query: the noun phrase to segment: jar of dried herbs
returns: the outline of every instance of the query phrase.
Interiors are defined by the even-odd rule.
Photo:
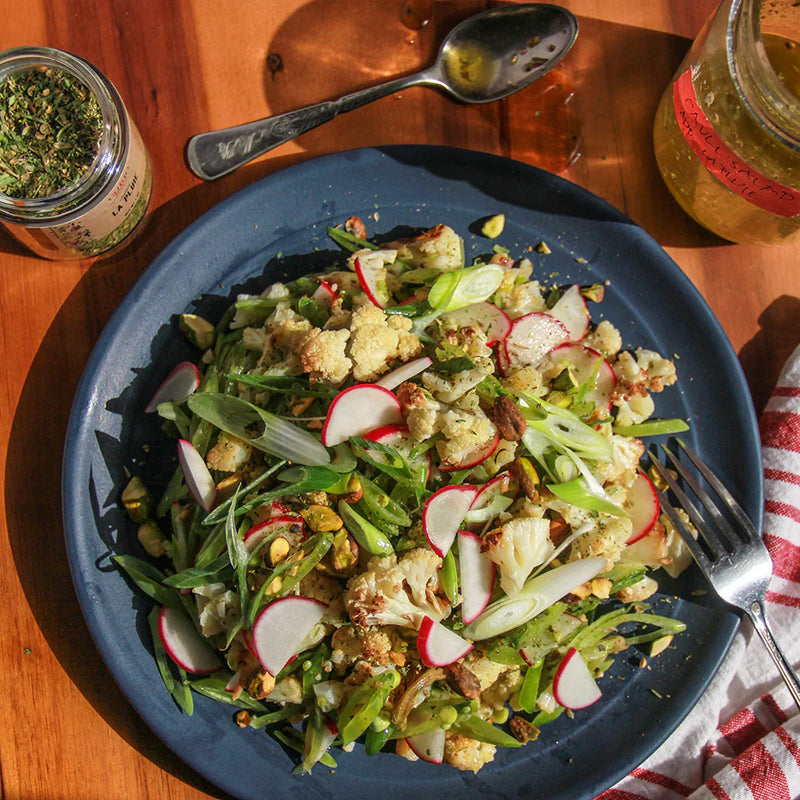
[[[0,52],[0,220],[13,235],[36,254],[49,259],[77,259],[109,254],[128,243],[141,228],[152,193],[152,169],[148,152],[116,89],[94,66],[73,54],[49,48],[27,47]]]

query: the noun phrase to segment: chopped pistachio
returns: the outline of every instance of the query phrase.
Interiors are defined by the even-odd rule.
[[[123,505],[132,521],[140,524],[145,522],[151,514],[154,506],[154,502],[152,496],[142,482],[139,477],[134,476],[126,486],[122,493],[121,498]]]
[[[505,224],[505,214],[497,214],[484,221],[481,229],[481,233],[488,238],[493,239],[499,236],[503,231]]]
[[[180,316],[179,321],[179,329],[191,343],[203,350],[210,348],[213,344],[215,339],[215,329],[213,325],[204,318],[192,313],[185,313]]]

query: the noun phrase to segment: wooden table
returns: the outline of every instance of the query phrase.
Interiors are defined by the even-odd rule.
[[[109,316],[150,262],[178,233],[216,203],[256,179],[308,158],[355,147],[399,143],[445,144],[496,153],[551,168],[622,209],[664,246],[710,303],[742,360],[757,411],[761,411],[783,362],[800,339],[800,244],[771,249],[728,244],[705,232],[682,213],[660,181],[651,148],[651,122],[660,94],[716,0],[563,0],[580,17],[581,35],[554,82],[533,87],[509,100],[487,106],[460,107],[431,89],[416,88],[353,112],[214,183],[201,182],[184,166],[183,149],[190,135],[316,102],[428,63],[450,24],[488,5],[484,0],[436,0],[430,25],[412,32],[399,22],[400,0],[251,0],[247,3],[194,0],[155,1],[71,0],[65,3],[1,0],[0,49],[38,43],[74,51],[99,66],[119,89],[151,152],[156,178],[148,230],[128,249],[106,261],[48,262],[32,256],[0,230],[0,335],[5,361],[0,377],[0,455],[4,464],[0,550],[0,648],[4,686],[0,699],[0,779],[6,800],[192,799],[224,796],[183,764],[151,733],[120,693],[96,651],[79,610],[68,571],[60,517],[60,460],[70,402],[91,348]],[[551,101],[561,84],[575,93],[555,117],[556,134],[581,132],[578,160],[564,170],[565,145],[535,114]],[[281,70],[267,70],[267,54],[279,54]]]

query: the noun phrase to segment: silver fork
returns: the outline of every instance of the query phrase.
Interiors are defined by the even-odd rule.
[[[714,590],[723,600],[745,612],[751,620],[756,631],[776,665],[796,704],[800,709],[800,680],[775,640],[765,615],[764,599],[772,574],[772,562],[760,533],[727,489],[689,446],[676,438],[677,443],[701,476],[717,495],[716,501],[702,488],[694,475],[669,448],[663,446],[667,463],[674,473],[650,451],[652,464],[700,534],[696,540],[669,500],[665,492],[661,492],[661,506],[692,553],[696,562]],[[689,489],[707,513],[703,515],[688,493]]]

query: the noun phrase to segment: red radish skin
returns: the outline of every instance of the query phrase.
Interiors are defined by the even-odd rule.
[[[417,649],[424,664],[431,667],[446,666],[458,660],[472,650],[473,644],[426,615],[422,621],[417,639]]]
[[[548,353],[557,346],[569,341],[570,335],[564,324],[550,314],[542,312],[533,312],[520,317],[513,321],[511,330],[505,340],[505,355],[508,361],[508,368],[537,366]]]
[[[445,486],[430,496],[423,507],[422,519],[424,532],[432,549],[443,559],[449,550],[468,510],[473,502],[476,492],[476,487],[467,485],[461,486]]]
[[[388,301],[388,291],[384,285],[382,291],[376,276],[376,270],[370,267],[366,260],[356,257],[353,264],[356,275],[359,281],[360,286],[372,303],[380,308],[385,308]]]
[[[189,440],[180,439],[178,443],[178,459],[188,489],[195,500],[207,513],[212,510],[216,500],[216,486],[203,458]]]
[[[447,321],[461,327],[474,326],[483,330],[487,338],[487,345],[491,347],[505,339],[511,328],[512,323],[505,311],[489,301],[484,301],[447,313]]]
[[[495,432],[493,438],[484,444],[471,451],[460,462],[440,462],[439,469],[445,472],[449,472],[472,468],[478,465],[493,455],[499,444],[500,440],[499,433]]]
[[[377,385],[392,391],[402,383],[409,380],[434,364],[430,357],[424,356],[401,365],[385,375],[376,382]]]
[[[158,630],[161,641],[167,653],[174,662],[188,673],[208,675],[221,669],[222,664],[217,654],[201,636],[188,616],[166,606],[161,608],[158,617]]]
[[[657,490],[648,476],[644,472],[639,472],[630,489],[628,499],[630,506],[630,513],[633,525],[632,534],[626,544],[633,544],[646,536],[654,527],[660,514],[660,503]]]
[[[302,596],[287,596],[273,601],[262,610],[257,618],[252,630],[252,641],[258,660],[273,677],[296,655],[304,640],[319,622],[327,609],[327,605],[315,599]]]
[[[571,342],[577,342],[583,339],[590,329],[590,316],[585,299],[581,293],[578,284],[572,284],[564,293],[555,304],[550,311],[553,316],[564,324],[569,333]]]
[[[509,473],[505,472],[496,476],[483,485],[477,492],[470,510],[475,510],[483,508],[489,504],[496,494],[503,494],[511,489],[511,485],[512,481]]]
[[[302,530],[303,520],[299,515],[287,514],[275,516],[254,525],[245,532],[243,540],[249,550],[253,551],[263,539],[266,536],[280,528],[289,528],[298,531]]]
[[[386,425],[402,422],[401,406],[395,395],[390,391],[374,384],[357,384],[340,392],[334,399],[330,405],[322,431],[322,442],[327,448],[346,441],[352,436],[359,436]]]
[[[587,707],[595,702],[601,697],[602,693],[578,651],[571,646],[562,660],[556,672],[553,683],[553,694],[558,703],[568,709],[575,710]]]
[[[469,624],[481,614],[490,601],[494,587],[496,576],[496,565],[485,553],[481,552],[481,540],[477,535],[469,531],[462,530],[457,533],[458,545],[460,582],[463,599],[461,609],[462,620],[464,624]]]
[[[617,377],[607,359],[597,350],[578,344],[567,343],[553,349],[549,355],[551,362],[555,365],[562,361],[568,363],[573,367],[577,381],[581,384],[589,378],[596,368],[594,388],[587,392],[585,399],[594,403],[596,408],[611,408],[613,394],[617,384]]]
[[[331,305],[338,295],[337,291],[326,281],[320,278],[319,285],[311,297],[322,307],[326,309],[330,309]]]
[[[145,413],[154,413],[161,402],[181,402],[194,393],[200,382],[200,372],[193,362],[185,361],[180,363],[171,371],[160,385],[145,408]]]

